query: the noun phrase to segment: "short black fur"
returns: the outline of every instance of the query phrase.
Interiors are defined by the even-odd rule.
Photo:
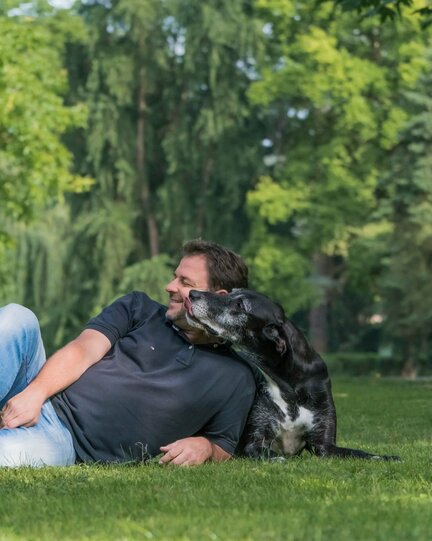
[[[333,457],[387,460],[400,460],[397,456],[378,455],[359,450],[336,446],[336,412],[331,390],[331,384],[326,365],[318,353],[310,346],[303,333],[286,317],[281,306],[261,294],[245,289],[238,289],[226,296],[192,289],[187,305],[188,322],[230,342],[235,351],[259,368],[263,375],[263,382],[259,387],[256,400],[251,410],[238,452],[247,456],[257,458],[272,458],[298,455],[304,449],[320,457]]]

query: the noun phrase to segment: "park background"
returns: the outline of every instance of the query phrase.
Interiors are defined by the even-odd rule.
[[[200,237],[221,242],[243,254],[251,268],[251,286],[279,301],[337,372],[424,375],[431,371],[432,267],[432,62],[430,10],[423,1],[160,0],[19,1],[3,0],[0,5],[0,304],[19,301],[38,314],[48,354],[76,335],[91,316],[120,295],[137,288],[165,303],[164,291],[185,240]]]
[[[18,301],[31,307],[39,317],[48,354],[78,333],[88,318],[116,297],[132,289],[141,289],[164,302],[164,290],[184,240],[200,236],[227,244],[244,255],[251,267],[251,286],[279,300],[329,363],[338,418],[338,444],[380,453],[400,455],[402,462],[320,459],[306,453],[284,463],[240,459],[188,469],[158,466],[157,459],[146,464],[78,465],[65,468],[0,468],[0,541],[134,541],[153,538],[163,541],[423,541],[430,538],[432,493],[430,378],[386,378],[379,375],[423,376],[432,373],[431,352],[432,180],[431,15],[428,0],[76,0],[19,2],[0,0],[0,304]]]

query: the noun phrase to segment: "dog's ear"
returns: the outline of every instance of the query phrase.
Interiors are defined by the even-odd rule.
[[[285,333],[283,329],[283,323],[281,322],[279,323],[272,323],[265,326],[262,331],[264,336],[268,339],[274,342],[276,346],[276,350],[283,356],[287,350],[289,344]]]
[[[285,337],[289,346],[293,352],[295,352],[296,356],[304,360],[309,359],[313,354],[313,350],[310,346],[303,332],[298,329],[291,321],[287,319],[283,324],[283,334]]]

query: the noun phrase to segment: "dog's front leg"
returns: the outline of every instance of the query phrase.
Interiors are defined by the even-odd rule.
[[[286,460],[284,456],[282,456],[270,448],[270,445],[263,442],[251,441],[245,446],[244,451],[244,455],[249,458],[257,460],[262,460],[279,462],[283,462]]]

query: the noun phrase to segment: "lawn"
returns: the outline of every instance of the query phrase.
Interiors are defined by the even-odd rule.
[[[0,470],[0,541],[103,540],[288,540],[308,541],[331,540],[400,541],[430,539],[432,534],[432,381],[413,382],[373,379],[336,379],[333,384],[339,422],[339,444],[377,452],[400,455],[404,461],[397,463],[353,460],[319,459],[306,454],[282,464],[238,460],[186,469],[160,466],[156,463],[141,466],[79,466],[63,468]]]

